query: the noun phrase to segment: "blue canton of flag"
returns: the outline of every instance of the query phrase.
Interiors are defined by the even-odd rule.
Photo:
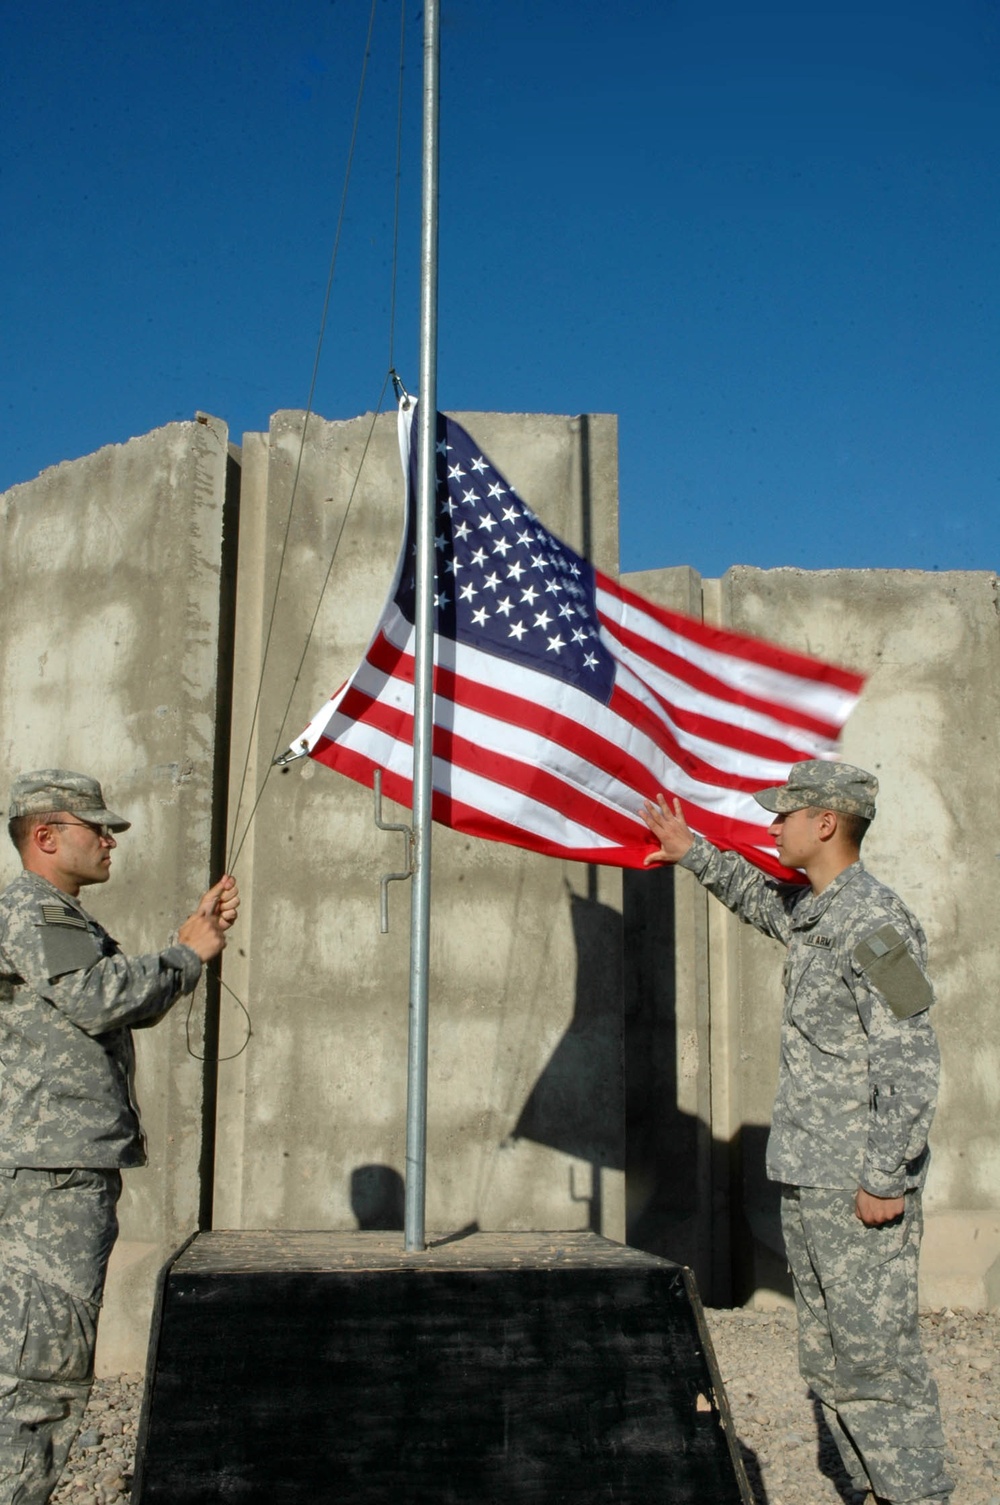
[[[460,425],[438,414],[436,454],[435,585],[435,632],[496,656],[515,661],[586,691],[604,705],[610,700],[615,678],[615,660],[600,638],[595,595],[595,572],[589,563],[549,532]],[[394,599],[407,622],[415,622],[417,445],[410,447],[410,476],[404,570]]]

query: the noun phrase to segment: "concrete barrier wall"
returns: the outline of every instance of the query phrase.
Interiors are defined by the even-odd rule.
[[[409,888],[390,887],[391,933],[378,934],[378,877],[401,866],[401,837],[375,829],[370,792],[306,760],[276,772],[270,763],[360,660],[388,589],[402,528],[402,489],[394,415],[332,422],[283,412],[233,454],[218,420],[176,425],[55,469],[1,497],[0,732],[6,773],[55,762],[94,770],[130,819],[109,887],[87,898],[129,951],[158,948],[213,875],[233,862],[245,897],[242,921],[224,960],[224,988],[139,1036],[139,1089],[152,1152],[149,1169],[129,1174],[98,1357],[103,1372],[141,1368],[155,1269],[196,1226],[347,1229],[400,1222],[404,1141],[409,945]],[[785,1278],[762,1161],[776,1067],[780,964],[774,946],[738,925],[684,873],[625,874],[597,871],[434,830],[427,1212],[429,1230],[591,1228],[617,1238],[629,1240],[692,1265],[708,1300],[782,1300]],[[879,773],[884,791],[865,857],[915,907],[930,935],[945,1083],[934,1139],[925,1299],[932,1304],[1000,1302],[1000,1064],[994,1033],[998,770],[993,746],[1000,693],[995,579],[991,575],[731,570],[720,583],[681,568],[629,576],[630,585],[665,604],[858,667],[871,678],[845,738],[845,754]],[[615,571],[617,474],[614,419],[458,414],[546,524]],[[196,1058],[219,1050],[217,1074]]]

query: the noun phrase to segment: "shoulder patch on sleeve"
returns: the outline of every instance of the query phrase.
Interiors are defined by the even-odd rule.
[[[927,1009],[933,1001],[933,991],[921,967],[911,954],[901,933],[891,923],[882,926],[855,946],[852,957],[859,969],[885,999],[893,1014],[899,1019],[906,1019]]]
[[[90,967],[99,959],[100,951],[84,919],[68,905],[44,902],[41,906],[41,939],[46,971],[49,978],[54,979],[71,972],[85,970]]]

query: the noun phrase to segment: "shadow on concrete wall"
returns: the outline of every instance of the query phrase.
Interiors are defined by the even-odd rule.
[[[744,1303],[755,1289],[767,1289],[787,1298],[791,1293],[780,1233],[780,1190],[765,1177],[765,1153],[769,1125],[744,1123],[730,1140],[714,1136],[707,1115],[689,1113],[679,1107],[676,942],[674,871],[664,867],[641,873],[625,872],[623,894],[627,1239],[630,1245],[689,1266],[695,1273],[702,1299],[709,1305],[725,1306]],[[704,1095],[709,1090],[711,1063],[704,1055],[696,1068]],[[706,1051],[707,1021],[698,1025],[698,1050]]]
[[[374,1163],[358,1166],[352,1171],[350,1181],[350,1203],[359,1230],[388,1231],[404,1229],[405,1189],[402,1176],[392,1167]]]
[[[624,916],[596,899],[596,881],[591,881],[586,898],[569,891],[577,970],[573,1019],[524,1103],[511,1137],[531,1139],[589,1163],[591,1178],[571,1176],[570,1199],[589,1203],[587,1227],[602,1232],[601,1171],[607,1169],[626,1171],[626,1240],[632,1246],[691,1267],[705,1303],[719,1306],[743,1303],[756,1288],[791,1296],[781,1240],[778,1187],[766,1180],[764,1160],[769,1125],[745,1124],[731,1141],[714,1138],[708,1121],[678,1107],[674,876],[669,868],[645,873],[625,873]],[[624,1076],[625,1123],[620,1114],[622,1072]],[[618,1006],[624,995],[624,1025]]]
[[[589,1202],[588,1229],[602,1232],[601,1172],[606,1169],[625,1170],[625,1150],[620,1108],[623,1064],[619,1000],[621,996],[621,916],[592,896],[584,897],[568,890],[576,957],[576,977],[573,1018],[526,1100],[510,1137],[545,1144],[591,1165],[591,1183],[588,1188],[571,1181],[571,1199]]]

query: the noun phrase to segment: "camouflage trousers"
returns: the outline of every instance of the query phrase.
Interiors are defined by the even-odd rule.
[[[117,1204],[122,1186],[118,1170],[0,1169],[0,1505],[45,1505],[54,1489],[83,1417],[92,1383],[97,1324],[108,1260],[117,1234]]]
[[[819,1400],[854,1487],[897,1505],[948,1501],[953,1483],[947,1475],[936,1385],[929,1374],[919,1339],[917,1273],[922,1217],[919,1192],[907,1193],[904,1216],[895,1224],[868,1229],[854,1215],[855,1192],[787,1186],[782,1191],[782,1222],[786,1251],[793,1278],[798,1319],[800,1372]]]

